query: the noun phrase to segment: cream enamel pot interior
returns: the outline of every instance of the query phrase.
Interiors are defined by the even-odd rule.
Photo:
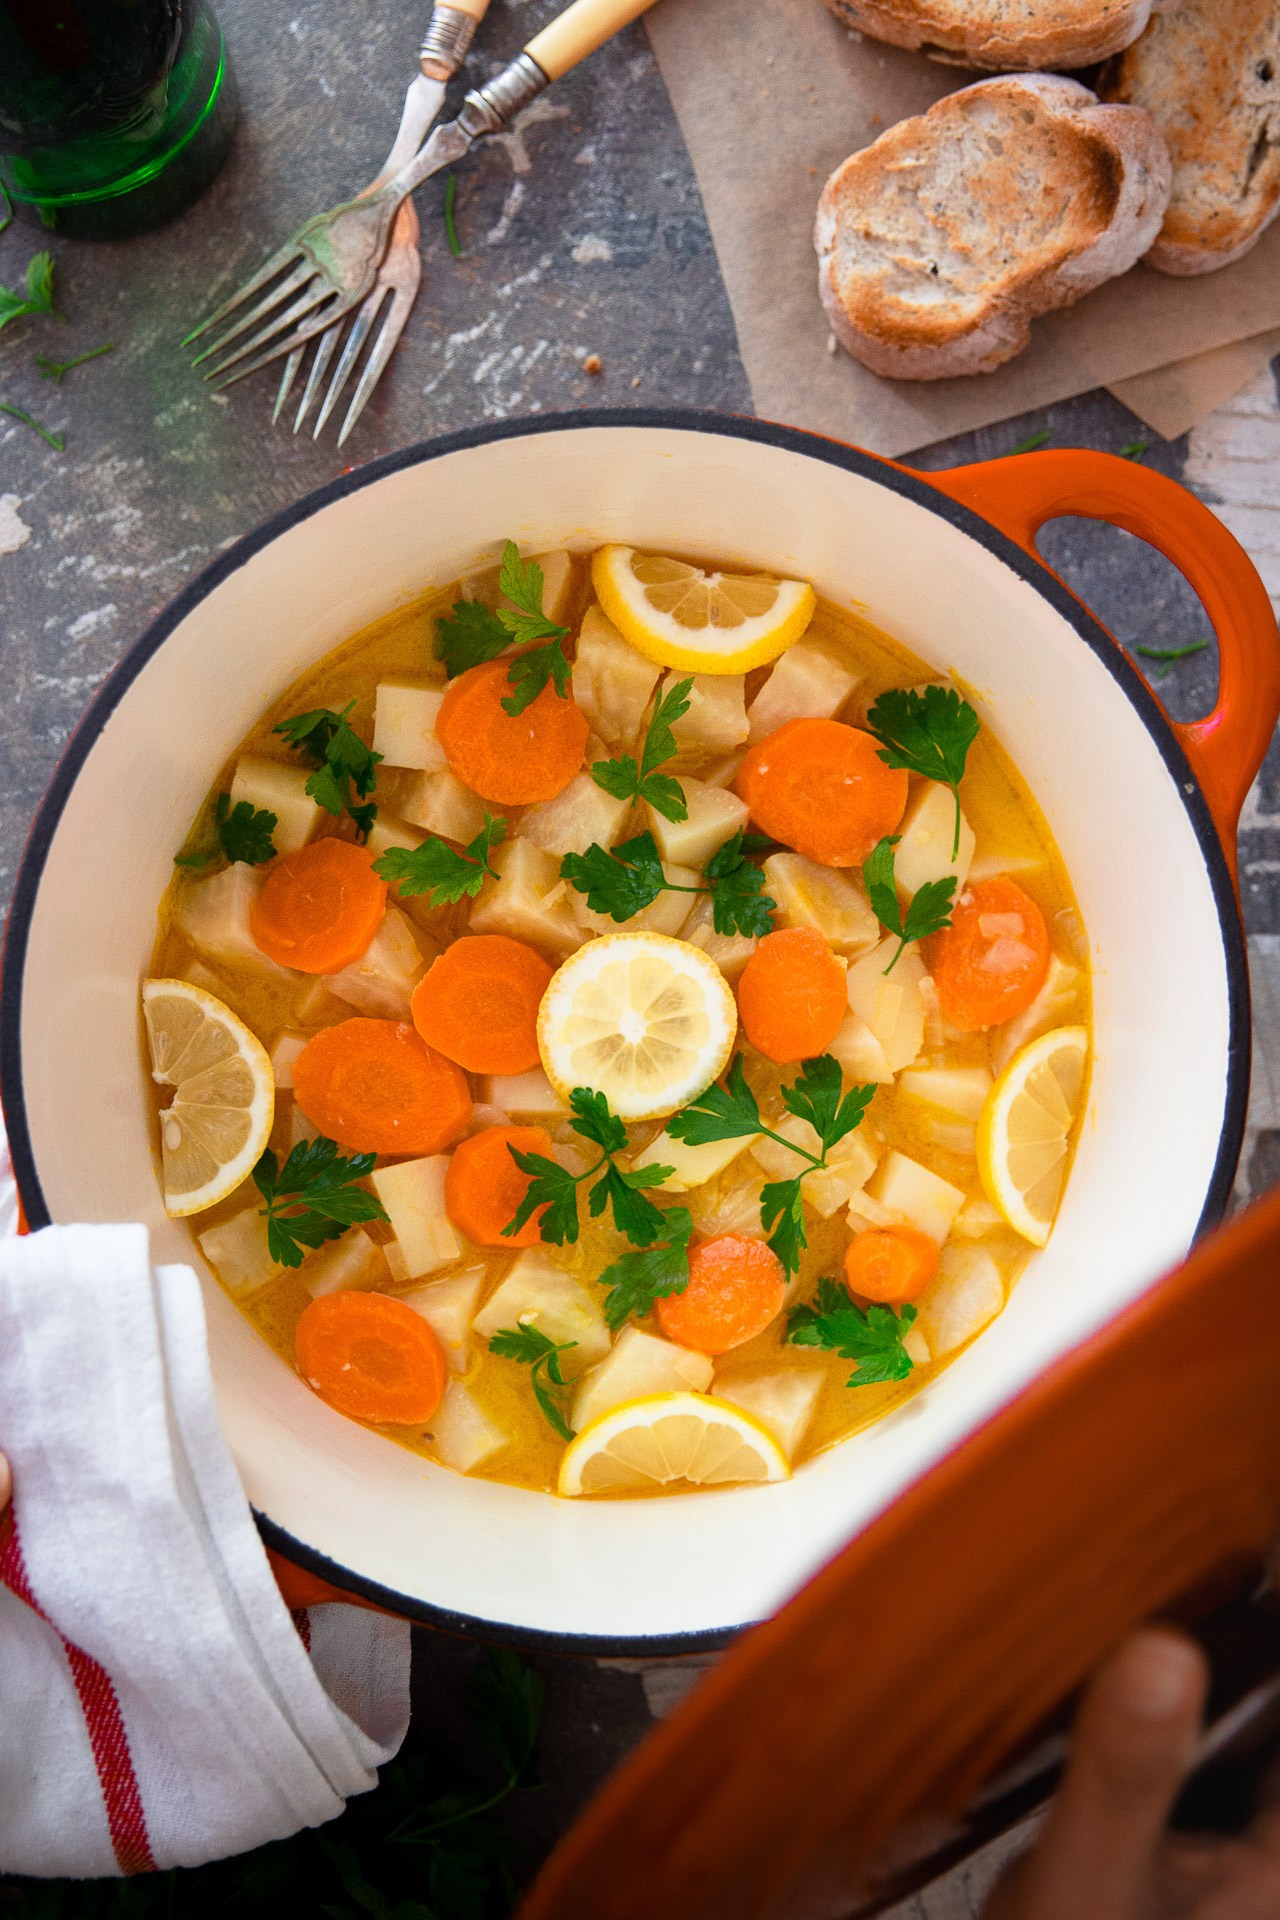
[[[1209,514],[1171,483],[1100,454],[1030,455],[1009,463],[1028,528],[1062,510],[1113,518],[1151,533],[1190,574],[1218,627],[1224,666],[1219,712],[1190,742],[1209,802],[1170,723],[1108,636],[1047,569],[975,511],[908,471],[808,434],[715,416],[608,412],[512,422],[428,443],[358,469],[274,518],[219,559],[151,626],[100,692],[45,798],[20,874],[5,958],[0,1069],[16,1167],[29,1222],[144,1220],[158,1261],[189,1261],[203,1275],[214,1377],[229,1443],[269,1544],[336,1585],[413,1617],[532,1642],[545,1635],[586,1650],[684,1650],[710,1644],[767,1613],[901,1490],[1062,1352],[1107,1320],[1180,1256],[1226,1200],[1243,1126],[1249,1038],[1242,932],[1209,801],[1232,821],[1276,716],[1276,625],[1249,562]],[[376,617],[489,558],[509,534],[531,550],[618,540],[657,550],[710,554],[807,578],[964,682],[1042,805],[1076,888],[1092,947],[1097,1051],[1084,1133],[1057,1228],[990,1329],[920,1396],[774,1487],[644,1501],[574,1503],[456,1476],[330,1412],[265,1346],[204,1270],[188,1224],[164,1218],[153,1168],[154,1122],[141,1064],[138,997],[174,852],[217,770],[259,714],[305,667]],[[1243,719],[1239,634],[1227,645],[1225,605],[1263,663]],[[980,467],[935,480],[987,505]],[[1199,557],[1190,562],[1165,523],[1179,518]]]

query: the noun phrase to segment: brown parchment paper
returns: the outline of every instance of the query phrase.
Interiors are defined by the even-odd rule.
[[[1242,388],[1280,352],[1280,328],[1130,378],[1109,382],[1109,390],[1150,427],[1167,440],[1178,438]]]
[[[819,300],[812,232],[816,203],[825,178],[849,153],[871,142],[888,125],[981,76],[873,41],[843,28],[818,0],[664,0],[646,16],[650,39],[697,175],[738,332],[740,349],[759,416],[841,437],[890,456],[1102,386],[1160,369],[1280,326],[1280,221],[1239,263],[1206,276],[1178,280],[1139,266],[1072,307],[1034,321],[1031,346],[995,373],[933,382],[885,381],[830,345],[829,327]]]

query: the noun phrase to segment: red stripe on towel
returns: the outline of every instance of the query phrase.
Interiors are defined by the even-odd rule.
[[[60,1635],[83,1713],[99,1777],[113,1850],[122,1875],[131,1875],[155,1870],[142,1802],[118,1699],[112,1682],[101,1664]],[[51,1626],[31,1588],[20,1546],[16,1517],[11,1515],[11,1524],[0,1541],[0,1581]]]

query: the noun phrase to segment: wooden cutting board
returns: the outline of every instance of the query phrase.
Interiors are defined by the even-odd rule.
[[[1280,1191],[1217,1232],[1105,1330],[1057,1364],[896,1502],[771,1620],[749,1634],[605,1787],[552,1857],[520,1910],[519,1920],[837,1920],[889,1874],[891,1861],[945,1832],[958,1811],[1068,1696],[1128,1627],[1157,1613],[1191,1617],[1255,1579],[1280,1530]]]

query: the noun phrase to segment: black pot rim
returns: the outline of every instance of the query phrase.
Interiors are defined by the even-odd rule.
[[[977,513],[930,485],[928,479],[865,451],[803,430],[743,417],[678,409],[600,408],[524,417],[468,428],[423,441],[354,468],[272,515],[213,561],[150,623],[104,682],[68,744],[34,820],[21,861],[5,935],[0,994],[0,1089],[15,1174],[27,1222],[33,1231],[51,1223],[32,1152],[24,1101],[21,1032],[23,976],[36,898],[53,836],[77,777],[113,711],[143,669],[194,607],[278,537],[331,504],[404,469],[499,441],[598,428],[657,429],[710,434],[772,446],[825,462],[895,491],[979,542],[1051,604],[1118,683],[1158,748],[1195,834],[1210,880],[1223,941],[1229,1004],[1227,1083],[1219,1148],[1197,1230],[1197,1237],[1220,1219],[1230,1193],[1244,1132],[1250,1065],[1250,1008],[1245,940],[1230,872],[1207,802],[1171,724],[1118,643],[1054,573]],[[673,1656],[721,1650],[751,1624],[660,1636],[603,1636],[553,1632],[452,1612],[383,1586],[329,1559],[254,1509],[263,1542],[300,1567],[346,1592],[424,1625],[502,1643],[582,1655]]]

